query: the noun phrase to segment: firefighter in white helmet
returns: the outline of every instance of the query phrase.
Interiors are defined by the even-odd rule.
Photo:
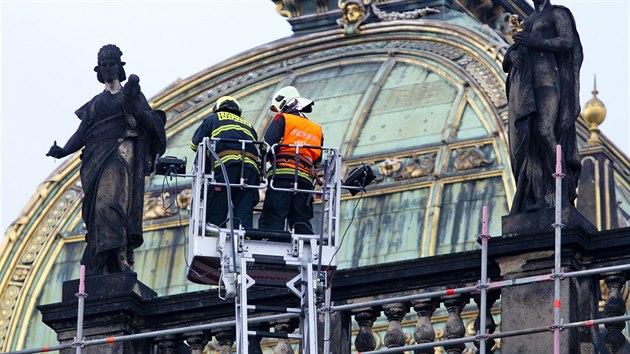
[[[312,100],[300,96],[298,90],[292,86],[287,86],[279,90],[272,98],[269,110],[276,114],[266,130],[264,140],[270,145],[281,143],[282,145],[319,146],[323,145],[322,127],[306,117],[304,113],[310,113],[314,104]],[[283,230],[287,221],[289,228],[300,234],[313,234],[311,221],[313,214],[312,199],[308,193],[294,193],[279,191],[268,188],[266,194],[262,212],[258,225],[260,229]],[[304,147],[299,149],[297,172],[299,185],[295,186],[296,160],[296,147],[280,146],[276,150],[275,173],[273,165],[268,172],[269,178],[273,178],[273,187],[286,188],[313,189],[316,176],[315,169],[321,160],[321,149]]]

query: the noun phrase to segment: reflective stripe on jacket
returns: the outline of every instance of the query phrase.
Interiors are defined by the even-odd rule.
[[[258,141],[257,134],[250,122],[231,112],[225,111],[218,111],[205,118],[201,125],[194,134],[192,140],[191,147],[194,151],[204,137],[235,140],[229,142],[225,140],[216,142],[216,150],[223,163],[227,165],[237,163],[244,161],[245,167],[252,168],[259,172],[260,161],[258,149],[254,144],[245,144],[244,157],[241,152],[242,147],[240,142],[236,140],[245,140]],[[218,168],[220,164],[216,160],[213,167]]]

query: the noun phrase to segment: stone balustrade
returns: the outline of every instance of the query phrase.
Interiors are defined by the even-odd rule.
[[[534,301],[545,296],[539,290],[554,286],[551,280],[540,283],[519,285],[501,289],[491,288],[487,291],[486,319],[479,318],[480,292],[449,294],[432,298],[397,300],[411,295],[478,285],[480,275],[480,254],[479,250],[337,271],[333,286],[333,307],[355,304],[366,306],[333,312],[329,342],[332,353],[343,354],[409,346],[443,340],[475,336],[481,321],[485,321],[487,335],[501,331],[531,327],[527,313],[540,317],[537,326],[551,326],[552,304],[546,300]],[[144,297],[132,291],[108,297],[90,296],[86,301],[85,332],[87,339],[155,331],[228,321],[233,319],[234,303],[218,299],[215,289],[163,297]],[[626,311],[624,288],[630,272],[620,271],[563,280],[563,319],[565,323],[624,315]],[[548,274],[553,268],[553,234],[519,238],[493,238],[490,243],[488,276],[491,282]],[[628,229],[586,235],[578,231],[566,231],[563,237],[562,266],[565,272],[605,267],[630,263]],[[173,353],[235,353],[236,331],[233,326],[165,335],[131,342],[132,349],[124,349],[120,352]],[[620,321],[598,327],[563,330],[563,353],[623,353],[629,348],[623,332],[626,322]],[[44,322],[57,331],[61,343],[72,343],[76,324],[76,299],[65,299],[62,303],[40,306]],[[298,353],[295,339],[270,339],[251,336],[247,353]],[[252,304],[273,304],[277,306],[295,306],[296,298],[283,290],[253,289],[248,297]],[[438,345],[434,348],[415,349],[414,353],[470,354],[478,352],[479,341],[466,344]],[[538,343],[521,336],[520,341],[486,339],[486,353],[492,353],[500,347],[503,352],[517,352],[507,348],[517,348],[524,342],[534,349]],[[299,332],[295,319],[250,325],[250,329],[288,333]],[[506,309],[527,306],[516,316],[510,316]],[[392,298],[392,302],[371,306],[369,301]],[[89,354],[103,351],[87,348],[83,351]],[[551,339],[551,331],[539,335]],[[600,280],[605,284],[603,291],[599,290]],[[603,308],[596,306],[601,300]],[[532,304],[522,299],[532,299]]]

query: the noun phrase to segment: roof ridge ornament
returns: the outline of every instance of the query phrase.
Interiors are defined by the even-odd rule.
[[[440,13],[439,9],[427,7],[403,12],[386,12],[379,9],[378,8],[375,3],[372,3],[371,6],[374,13],[381,21],[386,22],[384,21],[406,20],[415,19],[426,16],[432,14]]]

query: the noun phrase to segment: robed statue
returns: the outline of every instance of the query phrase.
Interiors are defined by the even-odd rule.
[[[582,48],[573,16],[567,8],[550,4],[550,0],[534,0],[535,10],[522,24],[522,30],[513,35],[514,43],[506,53],[502,68],[508,73],[506,85],[509,105],[509,140],[512,168],[517,188],[510,213],[515,213],[554,207],[555,182],[553,176],[555,171],[556,145],[560,144],[562,148],[563,173],[567,176],[563,179],[563,204],[574,204],[581,167],[578,155],[576,132],[576,120],[580,112],[579,97],[579,73],[583,58]]]
[[[61,158],[82,149],[80,176],[84,196],[82,208],[82,216],[87,229],[86,239],[87,245],[80,263],[85,265],[88,276],[119,272],[132,272],[133,250],[143,244],[142,225],[145,176],[151,172],[155,157],[164,153],[166,144],[165,127],[166,118],[164,112],[152,109],[140,89],[138,76],[132,74],[123,88],[122,83],[126,78],[121,50],[117,46],[109,44],[99,50],[95,70],[99,82],[104,83],[105,89],[81,107],[75,113],[80,120],[78,128],[63,147],[53,144],[46,156]]]

